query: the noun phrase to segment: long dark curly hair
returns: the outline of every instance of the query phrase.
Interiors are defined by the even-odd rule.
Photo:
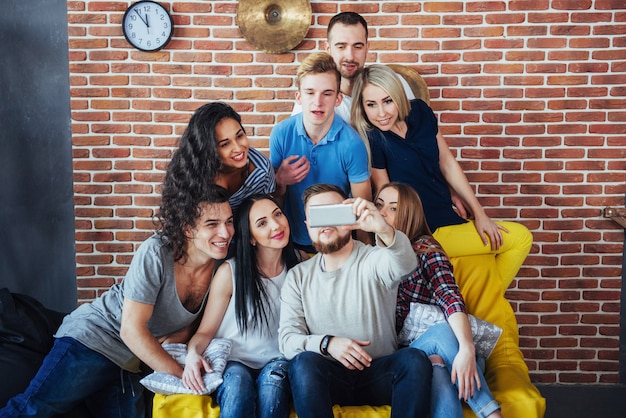
[[[282,210],[281,206],[272,196],[260,194],[247,197],[242,203],[234,217],[235,229],[235,235],[234,240],[235,252],[234,256],[236,260],[235,269],[235,303],[236,319],[240,332],[245,335],[249,329],[258,329],[262,332],[268,332],[267,327],[271,315],[278,315],[269,309],[268,297],[262,282],[262,273],[259,269],[257,260],[256,247],[251,244],[252,236],[249,216],[253,205],[260,200],[269,200]],[[282,260],[287,269],[291,268],[301,260],[296,251],[290,234],[288,243],[282,251]]]
[[[218,123],[225,118],[231,118],[235,120],[241,125],[241,117],[232,107],[222,102],[214,102],[203,105],[194,112],[184,132],[168,166],[161,195],[161,203],[158,214],[160,225],[160,234],[167,237],[173,248],[175,261],[182,259],[186,256],[185,246],[186,240],[184,233],[186,227],[193,227],[200,214],[199,204],[204,202],[215,203],[228,202],[229,195],[226,190],[213,184],[222,164],[217,148],[217,143],[215,129]]]
[[[193,228],[201,215],[201,209],[200,205],[204,203],[213,204],[228,203],[229,193],[225,188],[215,184],[210,184],[199,179],[190,184],[178,181],[175,174],[179,168],[173,161],[167,169],[158,215],[160,223],[158,232],[162,239],[167,241],[172,248],[175,261],[186,260],[187,255],[186,246],[188,239],[185,232],[188,227]]]
[[[228,104],[221,102],[213,102],[204,105],[197,109],[192,116],[182,136],[177,150],[172,159],[172,163],[176,162],[180,170],[177,174],[185,181],[189,181],[188,177],[192,176],[212,183],[223,165],[217,149],[216,127],[221,120],[229,118],[237,121],[242,128],[240,115]]]

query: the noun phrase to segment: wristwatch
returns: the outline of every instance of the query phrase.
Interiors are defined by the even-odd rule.
[[[329,335],[325,335],[321,341],[320,346],[320,351],[323,355],[327,356],[329,355],[328,350],[328,346],[330,342],[330,340],[335,336]]]

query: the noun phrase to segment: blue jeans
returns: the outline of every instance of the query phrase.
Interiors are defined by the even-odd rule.
[[[283,358],[270,360],[262,369],[253,369],[241,363],[234,361],[228,361],[223,374],[223,382],[216,390],[216,400],[220,407],[220,418],[247,418],[251,417],[266,418],[288,418],[290,411],[290,389],[287,375],[288,361]]]
[[[333,418],[332,406],[336,404],[343,405],[391,405],[391,414],[392,418],[405,417],[427,417],[429,410],[429,396],[431,383],[432,367],[427,357],[422,351],[404,348],[390,355],[373,360],[370,366],[361,371],[348,369],[335,360],[330,360],[317,353],[307,351],[299,354],[290,361],[289,374],[295,409],[299,418]]]
[[[425,352],[428,356],[436,354],[442,357],[446,366],[433,365],[433,376],[431,398],[431,418],[444,418],[463,417],[462,406],[458,394],[458,388],[451,381],[451,370],[453,362],[459,348],[458,341],[447,321],[430,327],[424,334],[411,343],[410,347],[419,349]],[[474,396],[470,397],[467,402],[478,418],[484,418],[500,408],[489,389],[484,377],[482,367],[477,367],[482,390],[474,391]],[[485,364],[478,361],[477,364]]]
[[[49,417],[68,412],[85,400],[90,411],[94,417],[109,418],[143,418],[145,414],[143,387],[139,382],[141,375],[124,371],[118,366],[102,355],[89,349],[69,336],[54,340],[54,345],[25,391],[9,400],[5,408],[0,410],[0,418],[17,417],[35,417],[40,418]]]

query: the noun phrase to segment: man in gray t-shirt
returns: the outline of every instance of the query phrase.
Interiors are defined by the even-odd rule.
[[[395,313],[397,290],[401,278],[416,269],[416,259],[410,242],[404,234],[388,225],[371,202],[356,198],[352,206],[357,218],[356,224],[349,226],[307,227],[312,241],[318,253],[312,258],[295,266],[289,272],[282,290],[279,335],[279,349],[290,361],[289,374],[295,409],[299,418],[333,417],[332,405],[392,405],[394,416],[425,417],[429,411],[430,387],[432,367],[424,352],[407,348],[396,350]],[[310,208],[316,205],[341,204],[346,197],[341,188],[326,184],[317,184],[306,189],[304,193],[305,212],[309,223]],[[352,239],[351,230],[358,229],[376,234],[377,248]]]
[[[52,417],[69,411],[84,400],[95,417],[143,418],[145,411],[140,370],[141,362],[156,371],[182,377],[183,369],[161,346],[161,342],[167,337],[185,330],[201,315],[207,298],[209,286],[218,260],[225,258],[234,232],[228,191],[218,186],[209,186],[199,192],[199,196],[186,196],[187,208],[176,207],[181,212],[188,210],[189,217],[194,217],[192,226],[184,223],[181,216],[164,222],[177,222],[178,227],[169,229],[180,234],[176,242],[161,232],[146,240],[137,251],[123,281],[113,286],[94,302],[82,305],[66,317],[55,335],[54,345],[25,392],[12,398],[0,412],[2,418],[27,416]]]

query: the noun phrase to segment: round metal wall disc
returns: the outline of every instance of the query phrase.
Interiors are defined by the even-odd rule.
[[[237,9],[237,22],[241,32],[246,39],[258,49],[268,53],[281,53],[291,50],[300,43],[309,30],[312,14],[311,6],[308,0],[240,0]]]

